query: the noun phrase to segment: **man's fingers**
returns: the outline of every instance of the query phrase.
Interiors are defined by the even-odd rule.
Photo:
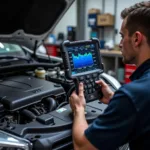
[[[107,87],[108,86],[103,80],[100,80],[96,81],[96,83],[101,85],[103,87]]]
[[[84,96],[84,88],[83,83],[80,83],[79,86],[79,96]]]
[[[70,97],[71,98],[76,99],[78,97],[75,91],[73,91]]]

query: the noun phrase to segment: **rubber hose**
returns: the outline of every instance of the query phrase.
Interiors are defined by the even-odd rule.
[[[44,67],[46,69],[60,66],[62,64],[60,63],[51,64],[45,63],[35,63],[31,64],[26,64],[14,65],[10,66],[0,67],[0,72],[2,73],[13,72],[11,71],[15,72],[16,69],[17,72],[20,71],[28,69],[26,70],[32,70],[37,68],[38,67]]]
[[[49,113],[50,112],[56,109],[57,107],[57,105],[56,100],[51,97],[47,97],[49,98],[46,98],[46,102],[47,100],[49,107],[48,105],[49,109]]]
[[[31,120],[36,119],[36,115],[35,115],[30,111],[26,109],[25,109],[20,113],[23,115],[27,117],[29,117],[27,118]]]

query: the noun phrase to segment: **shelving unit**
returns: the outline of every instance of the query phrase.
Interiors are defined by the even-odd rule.
[[[120,68],[124,68],[124,64],[122,62],[122,56],[120,51],[114,50],[109,51],[111,50],[100,50],[101,55],[103,64],[104,64],[104,70],[107,74],[109,70],[111,70],[115,72],[115,78],[118,79],[118,69]]]

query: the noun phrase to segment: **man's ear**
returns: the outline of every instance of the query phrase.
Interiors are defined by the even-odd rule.
[[[143,39],[143,34],[141,32],[137,31],[136,31],[133,36],[133,42],[135,46],[136,47],[140,45],[142,43]]]

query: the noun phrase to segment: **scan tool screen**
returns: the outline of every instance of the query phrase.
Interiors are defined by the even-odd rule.
[[[68,46],[67,49],[69,57],[70,64],[71,68],[71,71],[72,75],[75,75],[79,74],[96,70],[102,69],[101,67],[100,69],[99,61],[97,55],[97,50],[100,50],[96,48],[96,44],[82,44],[80,45]]]

